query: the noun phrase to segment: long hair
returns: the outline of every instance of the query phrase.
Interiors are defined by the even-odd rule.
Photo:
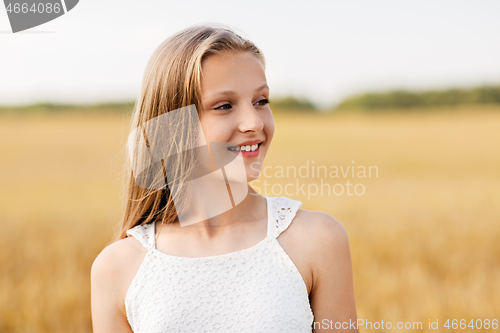
[[[200,117],[202,108],[201,99],[201,67],[204,60],[211,55],[220,54],[230,51],[249,52],[258,58],[265,69],[265,59],[260,49],[250,41],[242,37],[231,29],[221,24],[204,24],[192,26],[180,31],[163,41],[155,50],[147,63],[140,92],[135,104],[130,123],[130,132],[143,133],[146,122],[168,112],[194,105]],[[112,242],[125,238],[127,231],[135,226],[161,220],[161,225],[174,222],[178,218],[165,173],[165,165],[162,164],[164,180],[167,186],[160,189],[143,188],[137,184],[132,165],[133,155],[127,143],[123,149],[127,157],[123,172],[124,178],[122,192],[124,196],[125,206],[122,220],[115,232]],[[193,142],[198,139],[191,135],[186,135],[186,128],[193,125],[193,118],[186,112],[176,123],[183,125],[173,128],[168,128],[169,134],[178,138],[182,137],[182,145],[186,147],[193,147]],[[193,158],[188,155],[184,155],[177,160],[168,160],[168,163],[177,163],[179,167],[174,169],[192,170],[195,162]]]

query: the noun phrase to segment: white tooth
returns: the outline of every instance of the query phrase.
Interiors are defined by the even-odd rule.
[[[252,147],[252,151],[255,151],[257,149],[257,145],[255,143]]]
[[[249,145],[246,146],[246,151],[250,151],[251,150],[251,146]]]
[[[246,151],[246,146],[241,146],[240,149],[242,151]]]

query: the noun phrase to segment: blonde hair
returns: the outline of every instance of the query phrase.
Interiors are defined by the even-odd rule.
[[[201,67],[204,60],[211,55],[221,54],[229,51],[238,52],[249,52],[259,59],[265,69],[265,60],[263,54],[258,47],[229,28],[220,24],[205,24],[192,26],[180,31],[168,38],[157,47],[148,61],[143,78],[141,90],[136,102],[131,119],[131,132],[140,127],[144,133],[144,123],[167,112],[195,104],[199,116],[202,109],[201,99]],[[128,237],[125,232],[135,226],[152,222],[160,219],[162,225],[176,221],[177,215],[169,188],[163,164],[163,172],[166,188],[160,189],[150,189],[141,187],[136,184],[131,163],[126,163],[124,170],[124,184],[125,206],[123,218],[113,238],[112,242]],[[182,137],[184,147],[193,147],[192,142],[198,138],[186,134],[186,127],[193,126],[193,120],[186,111],[185,119],[181,119],[182,127],[169,129],[169,133]],[[178,164],[184,170],[191,170],[195,162],[192,156],[187,155],[181,160],[170,162]],[[130,153],[126,144],[125,151],[128,156],[127,161],[130,161]],[[174,177],[180,178],[177,173]]]

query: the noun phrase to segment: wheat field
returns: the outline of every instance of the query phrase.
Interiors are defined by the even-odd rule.
[[[401,112],[323,114],[275,113],[276,132],[266,160],[267,173],[253,184],[261,194],[275,196],[284,195],[303,202],[304,209],[325,211],[342,223],[349,234],[358,318],[373,322],[422,322],[422,329],[392,329],[393,332],[430,332],[427,322],[439,320],[440,331],[474,332],[477,328],[453,329],[442,328],[447,319],[500,320],[500,107],[465,107],[451,110],[417,110]],[[121,186],[122,146],[128,134],[128,116],[123,114],[61,114],[55,115],[1,116],[0,174],[0,332],[91,332],[90,297],[90,266],[97,255],[108,243],[122,213]],[[312,171],[307,177],[279,174],[280,168],[299,169]],[[360,326],[362,332],[380,331]]]

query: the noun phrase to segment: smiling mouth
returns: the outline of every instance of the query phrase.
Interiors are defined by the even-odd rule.
[[[239,151],[245,152],[249,152],[254,151],[258,149],[262,143],[262,142],[260,143],[251,145],[247,145],[237,146],[226,148],[230,151],[240,152]]]

